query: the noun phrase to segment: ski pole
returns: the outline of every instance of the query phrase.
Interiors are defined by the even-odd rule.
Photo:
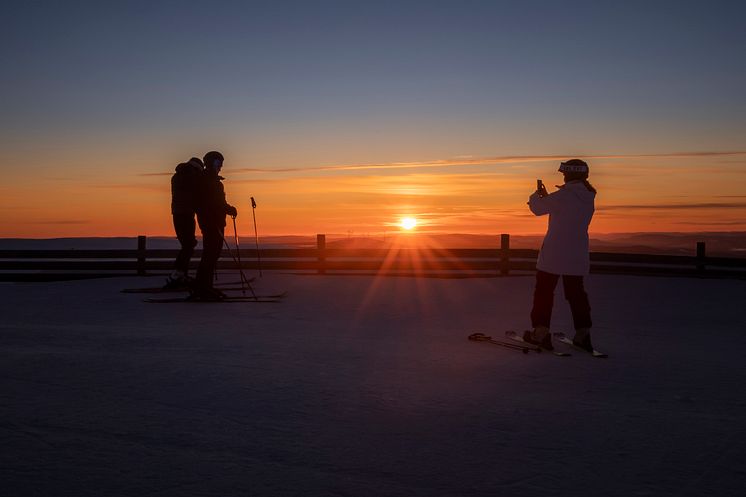
[[[233,253],[230,246],[227,241],[223,234],[220,234],[224,244],[233,260],[238,264],[239,268],[239,272],[242,284],[242,291],[245,296],[245,290],[244,283],[251,292],[254,299],[259,300],[252,286],[246,277],[241,268],[240,262],[237,258]]]
[[[255,234],[255,238],[257,254],[257,259],[259,272],[259,276],[262,277],[261,262],[258,239],[258,233],[257,229],[255,211],[256,207],[256,203],[254,197],[250,197],[251,201],[254,226]]]
[[[244,283],[245,277],[243,276],[242,265],[240,255],[240,244],[236,224],[236,217],[232,216],[233,225],[234,231],[234,238],[236,246],[236,251],[238,264],[241,277],[242,287],[242,292],[245,296],[245,287]]]

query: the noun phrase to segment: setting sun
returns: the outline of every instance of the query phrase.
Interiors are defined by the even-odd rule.
[[[407,230],[411,230],[415,228],[417,224],[417,220],[415,218],[411,217],[404,217],[406,218],[402,218],[400,225],[403,229]]]

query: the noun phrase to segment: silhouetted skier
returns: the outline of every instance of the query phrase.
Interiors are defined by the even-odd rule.
[[[201,184],[199,200],[197,211],[197,218],[203,237],[203,250],[191,298],[202,300],[220,300],[226,295],[212,287],[215,268],[224,242],[224,230],[226,223],[225,219],[226,215],[237,216],[237,209],[226,202],[224,187],[221,181],[223,178],[219,174],[223,164],[224,158],[219,152],[210,151],[204,157],[205,170]]]
[[[189,161],[178,165],[171,179],[171,190],[172,194],[171,209],[175,232],[181,246],[174,265],[174,271],[168,277],[164,288],[186,288],[189,282],[188,272],[190,260],[197,242],[195,235],[195,216],[198,202],[200,185],[204,176],[204,166],[201,160],[193,157]]]
[[[579,159],[573,159],[561,163],[559,169],[564,175],[564,185],[560,186],[558,191],[548,194],[544,185],[539,182],[537,191],[530,196],[528,204],[531,211],[538,216],[549,214],[548,229],[538,258],[536,280],[531,317],[533,330],[524,333],[524,340],[551,350],[552,346],[550,328],[554,294],[558,279],[562,277],[565,296],[569,303],[573,317],[575,332],[573,343],[587,350],[592,351],[590,332],[592,324],[588,297],[584,287],[583,277],[590,272],[588,227],[594,212],[595,188],[588,182],[589,168],[587,163]]]

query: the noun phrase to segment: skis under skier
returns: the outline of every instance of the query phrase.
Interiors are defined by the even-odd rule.
[[[224,178],[219,175],[223,165],[224,158],[222,154],[216,151],[206,153],[203,159],[205,168],[200,190],[199,201],[197,209],[197,218],[203,237],[203,250],[191,296],[195,300],[222,300],[226,295],[212,286],[215,268],[224,242],[224,231],[226,224],[226,214],[235,217],[238,213],[236,208],[226,202],[226,198],[222,182]]]
[[[560,164],[559,170],[564,176],[564,185],[550,195],[539,179],[536,192],[530,196],[528,204],[531,212],[538,216],[549,214],[548,229],[537,262],[536,282],[531,313],[532,330],[525,332],[523,340],[549,350],[553,349],[550,328],[554,294],[558,279],[562,278],[565,296],[571,308],[575,331],[572,343],[592,353],[593,349],[590,334],[592,324],[589,303],[583,280],[590,268],[588,227],[594,212],[595,188],[588,182],[589,168],[585,160],[573,159]]]
[[[172,194],[171,209],[175,232],[181,247],[174,264],[174,270],[167,278],[164,289],[174,289],[187,288],[190,282],[188,274],[190,260],[197,242],[195,235],[196,226],[195,220],[199,191],[199,187],[204,175],[204,168],[203,163],[200,159],[192,157],[189,161],[178,165],[171,179],[171,190]]]

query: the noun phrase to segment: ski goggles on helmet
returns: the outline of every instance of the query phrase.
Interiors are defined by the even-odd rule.
[[[584,161],[577,159],[573,159],[565,162],[561,162],[558,172],[569,173],[575,172],[578,173],[588,173],[589,169],[588,165]]]

